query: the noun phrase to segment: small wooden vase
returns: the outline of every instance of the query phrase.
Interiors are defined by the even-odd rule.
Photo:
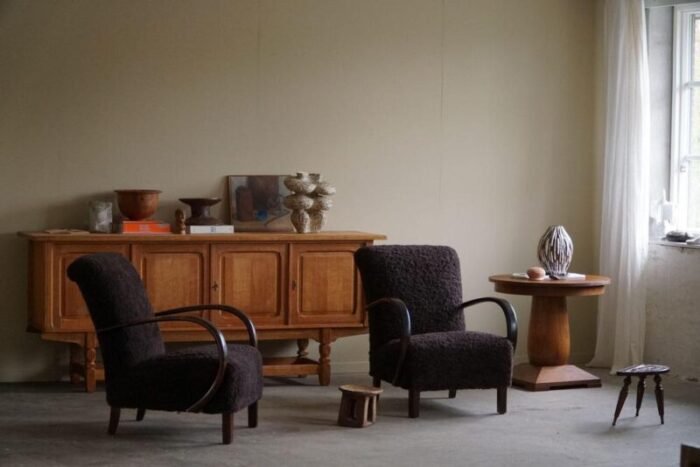
[[[210,208],[220,202],[221,198],[181,198],[178,200],[190,206],[191,210],[191,216],[185,220],[185,225],[221,225],[221,222],[210,214]]]

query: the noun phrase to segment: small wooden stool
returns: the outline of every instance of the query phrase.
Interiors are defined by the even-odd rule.
[[[342,426],[353,427],[365,427],[374,423],[376,419],[377,411],[378,396],[384,391],[380,388],[355,385],[344,385],[339,388],[342,393],[341,403],[338,418],[338,424]]]
[[[637,387],[636,410],[636,415],[638,417],[646,385],[645,380],[647,376],[654,375],[656,401],[661,423],[664,424],[664,407],[663,388],[661,382],[661,374],[665,374],[670,371],[670,367],[664,365],[650,364],[642,364],[624,368],[615,373],[619,376],[625,376],[623,386],[620,392],[612,425],[615,426],[627,396],[632,376],[639,376],[639,381]]]

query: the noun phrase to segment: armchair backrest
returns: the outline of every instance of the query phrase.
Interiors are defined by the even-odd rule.
[[[151,305],[142,282],[136,270],[124,256],[116,253],[97,253],[80,257],[68,267],[68,277],[78,284],[96,330],[154,317]],[[164,344],[157,324],[153,323],[125,328],[97,334],[107,377],[111,374],[116,374],[150,357],[164,352]]]
[[[384,245],[360,248],[355,254],[355,260],[361,275],[367,304],[382,298],[400,298],[410,311],[412,334],[464,330],[464,317],[462,311],[455,308],[462,303],[461,275],[458,255],[454,249],[444,246],[410,245]],[[375,348],[394,338],[398,337],[400,326],[395,314],[388,310],[392,305],[381,305],[369,313],[370,347]]]

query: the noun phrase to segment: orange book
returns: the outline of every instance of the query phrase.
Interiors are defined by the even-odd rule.
[[[123,221],[120,225],[119,232],[126,234],[164,234],[171,233],[171,229],[170,224],[158,221],[150,220],[146,220],[144,221]]]

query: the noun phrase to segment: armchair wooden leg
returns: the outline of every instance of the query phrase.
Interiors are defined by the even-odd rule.
[[[137,411],[136,421],[142,421],[144,418],[146,411],[146,409],[142,408],[138,408]]]
[[[253,428],[257,427],[258,423],[258,403],[256,402],[248,406],[248,427]]]
[[[507,409],[507,386],[502,386],[497,388],[497,411],[500,415],[506,413]]]
[[[455,389],[450,389],[449,392],[449,398],[451,399],[456,397],[457,390]]]
[[[227,445],[232,443],[234,426],[234,416],[233,412],[223,412],[222,415],[222,426],[223,444]]]
[[[409,418],[418,418],[420,410],[420,391],[412,389],[409,389]]]
[[[109,424],[108,429],[108,434],[115,435],[118,427],[120,416],[120,408],[116,407],[111,407]]]
[[[373,386],[378,388],[381,387],[381,379],[377,377],[374,377],[373,380]]]

